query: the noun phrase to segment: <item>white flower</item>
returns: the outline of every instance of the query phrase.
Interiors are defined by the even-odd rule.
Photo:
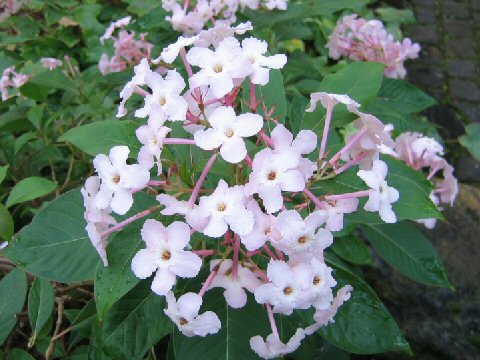
[[[186,37],[180,36],[175,43],[170,44],[170,45],[163,49],[160,56],[156,59],[151,61],[155,64],[157,64],[162,60],[166,63],[171,64],[177,58],[179,53],[182,48],[193,45],[194,41],[195,41],[196,37]]]
[[[100,37],[100,40],[101,44],[104,44],[104,41],[111,38],[112,35],[115,30],[115,29],[124,27],[129,25],[131,18],[132,17],[128,16],[111,23],[104,33],[105,34]]]
[[[244,194],[243,186],[235,186],[230,188],[222,178],[213,193],[209,196],[201,196],[198,207],[192,210],[189,217],[203,219],[207,218],[208,222],[204,229],[200,231],[210,237],[220,237],[227,231],[229,226],[235,232],[240,235],[248,234],[253,228],[254,222],[254,217],[252,213],[246,209],[246,198]]]
[[[221,106],[213,111],[208,120],[212,128],[195,132],[194,137],[197,146],[205,150],[212,150],[220,146],[220,153],[223,159],[231,163],[237,163],[243,160],[247,154],[245,143],[242,137],[248,137],[257,134],[261,129],[263,125],[263,120],[261,116],[257,114],[248,113],[237,116],[233,108]]]
[[[190,78],[190,86],[193,88],[203,85],[209,85],[215,98],[220,98],[229,93],[234,87],[234,80],[238,80],[238,83],[251,73],[252,69],[251,65],[247,58],[243,55],[239,42],[234,37],[230,37],[223,40],[215,51],[206,48],[196,47],[191,48],[187,54],[187,62],[202,69]]]
[[[64,63],[60,60],[55,58],[44,57],[40,59],[40,61],[43,67],[49,69],[47,70],[52,70],[63,64]]]
[[[166,115],[168,120],[175,121],[184,121],[186,118],[187,104],[184,98],[180,95],[186,85],[184,80],[180,74],[174,70],[169,70],[166,75],[165,79],[159,74],[155,72],[149,72],[145,77],[145,84],[149,86],[152,90],[152,94],[147,94],[145,98],[145,104],[143,108],[139,109],[135,112],[135,117],[146,117],[150,112],[153,105],[160,105]]]
[[[325,92],[318,92],[310,94],[310,107],[305,111],[309,112],[313,112],[317,107],[318,102],[320,101],[323,107],[326,109],[330,107],[333,109],[337,103],[345,104],[351,112],[352,110],[360,108],[360,104],[352,99],[347,95],[327,93]]]
[[[100,179],[96,176],[91,176],[86,180],[85,185],[81,190],[83,197],[85,209],[84,217],[87,222],[86,229],[91,242],[103,261],[104,266],[108,266],[108,262],[106,254],[107,239],[101,237],[101,233],[108,229],[109,225],[113,225],[116,224],[116,220],[110,215],[111,210],[110,208],[100,209],[95,205],[95,199],[100,187]]]
[[[100,154],[95,157],[93,161],[94,166],[102,181],[99,192],[95,195],[95,205],[101,209],[106,209],[109,205],[112,210],[118,214],[123,215],[130,209],[133,203],[133,199],[132,190],[145,187],[150,178],[149,171],[138,164],[131,165],[127,165],[128,154],[130,150],[127,146],[116,146],[111,149],[108,158],[105,154]]]
[[[268,241],[275,243],[281,239],[281,236],[278,230],[277,223],[277,219],[272,215],[263,213],[255,199],[251,199],[247,205],[247,209],[254,215],[255,219],[253,230],[245,235],[241,236],[241,241],[249,251],[253,251],[263,246]]]
[[[143,125],[136,130],[136,135],[138,139],[143,145],[140,150],[138,156],[138,160],[139,164],[147,169],[151,169],[156,163],[157,167],[157,174],[160,175],[162,171],[161,154],[163,146],[163,141],[171,130],[170,128],[163,126],[165,119],[165,114],[159,105],[153,105],[151,110],[147,125]]]
[[[184,94],[184,98],[188,105],[188,114],[193,116],[195,119],[206,120],[210,117],[214,110],[223,105],[221,103],[220,101],[211,102],[216,99],[209,90],[207,86],[202,86],[196,89],[189,90]],[[188,117],[183,126],[186,131],[192,134],[199,130],[202,130],[206,128],[206,126]],[[204,108],[200,109],[199,104],[196,97],[198,92],[200,93],[202,103]]]
[[[286,344],[282,343],[276,334],[272,334],[268,335],[265,342],[260,335],[255,336],[250,339],[250,348],[261,357],[265,359],[273,359],[279,357],[283,357],[283,355],[291,353],[298,349],[302,341],[305,337],[305,333],[303,329],[298,328],[296,332],[290,340]]]
[[[261,304],[267,303],[273,305],[273,312],[288,315],[292,314],[294,309],[308,309],[311,305],[312,299],[308,290],[314,280],[307,264],[301,263],[291,266],[283,261],[277,260],[270,260],[267,269],[267,275],[270,283],[264,284],[258,287],[254,293],[256,301]]]
[[[133,94],[136,89],[140,86],[145,85],[145,79],[146,75],[152,72],[149,65],[148,60],[144,58],[140,62],[139,64],[134,67],[134,71],[135,75],[133,77],[124,87],[120,93],[120,97],[122,98],[121,102],[118,108],[117,117],[122,117],[126,115],[127,111],[125,107],[126,102]]]
[[[319,210],[320,213],[324,213],[328,216],[325,228],[330,231],[339,231],[343,229],[344,225],[344,214],[351,213],[357,210],[358,205],[359,201],[356,197],[351,199],[341,199],[334,202],[322,202],[325,208]]]
[[[288,0],[267,0],[265,3],[265,7],[270,10],[276,9],[281,10],[287,10],[288,2]]]
[[[239,262],[238,267],[238,273],[236,279],[233,275],[233,261],[229,259],[225,259],[221,264],[217,273],[210,287],[212,288],[219,287],[225,289],[224,294],[227,303],[233,308],[242,308],[247,302],[247,296],[245,289],[252,293],[254,292],[256,288],[262,284],[254,272],[243,266]],[[210,261],[210,267],[211,271],[222,261],[218,259]]]
[[[397,220],[396,216],[392,209],[392,203],[396,202],[399,198],[399,193],[395,188],[389,187],[385,179],[388,172],[388,167],[382,160],[374,160],[371,171],[361,170],[356,174],[371,188],[369,191],[369,198],[364,207],[365,210],[372,212],[378,211],[381,219],[387,223],[395,223]]]
[[[332,268],[328,267],[323,260],[318,257],[315,257],[310,260],[310,270],[313,276],[313,280],[310,289],[313,292],[314,296],[313,306],[317,309],[321,309],[321,310],[329,308],[331,303],[333,300],[333,296],[332,289],[337,283],[332,276]]]
[[[281,209],[283,202],[282,191],[288,191],[295,192],[302,191],[305,187],[305,180],[303,175],[300,171],[295,169],[299,162],[299,155],[295,153],[289,153],[275,154],[272,150],[267,148],[257,153],[253,159],[252,168],[252,173],[250,174],[249,181],[245,186],[245,191],[246,195],[251,195],[258,193],[263,202],[264,207],[268,213],[274,213]]]
[[[242,40],[242,49],[244,54],[248,59],[252,66],[252,72],[250,76],[252,84],[266,85],[269,81],[269,69],[279,69],[283,68],[287,61],[287,57],[283,54],[279,54],[268,57],[264,55],[268,49],[268,43],[253,37]]]
[[[303,220],[300,214],[294,210],[284,211],[278,215],[277,220],[278,228],[283,239],[273,244],[288,255],[310,258],[316,254],[322,254],[323,250],[332,244],[333,240],[332,234],[327,230],[319,227],[324,223],[327,217],[323,214],[319,212],[314,212],[309,215]]]
[[[154,292],[159,295],[166,295],[176,283],[176,277],[191,278],[197,276],[200,270],[202,263],[201,257],[191,252],[183,250],[188,244],[190,240],[190,227],[186,224],[178,221],[174,222],[166,228],[159,222],[149,218],[145,223],[141,231],[142,238],[145,242],[147,247],[141,250],[133,257],[131,266],[134,273],[139,279],[144,279],[156,272],[151,287]]]
[[[214,312],[210,311],[205,312],[199,315],[198,313],[203,301],[200,295],[190,292],[183,295],[176,301],[172,292],[166,293],[166,298],[168,306],[164,311],[167,316],[177,325],[179,330],[186,336],[191,337],[196,335],[204,337],[209,334],[215,334],[221,329],[221,323],[218,317]]]

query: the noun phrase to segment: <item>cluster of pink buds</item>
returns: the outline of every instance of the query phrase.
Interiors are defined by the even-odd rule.
[[[120,72],[131,66],[137,65],[142,58],[149,58],[153,45],[146,41],[146,34],[140,34],[140,39],[136,39],[134,31],[123,30],[123,28],[129,25],[131,20],[130,16],[111,23],[103,36],[99,38],[102,45],[107,40],[112,38],[115,50],[113,57],[109,58],[107,54],[102,54],[99,63],[100,72],[105,75],[109,73]],[[113,35],[117,29],[121,29],[117,33],[117,37]]]
[[[30,79],[30,75],[15,72],[14,65],[5,69],[0,79],[0,90],[2,97],[2,101],[5,101],[14,96],[18,95],[19,93],[17,89],[26,83]]]
[[[127,114],[126,102],[135,93],[144,97],[143,104],[134,111],[135,117],[148,119],[135,131],[141,146],[135,165],[129,162],[128,146],[114,146],[108,155],[97,155],[93,161],[97,176],[90,177],[82,190],[86,209],[87,231],[93,244],[107,267],[108,236],[131,223],[160,212],[168,226],[155,219],[146,220],[140,232],[146,246],[132,258],[131,269],[140,280],[153,276],[151,291],[166,298],[168,306],[165,312],[186,336],[204,336],[218,332],[222,325],[217,315],[210,311],[200,313],[205,293],[214,288],[223,288],[225,300],[231,308],[242,308],[247,302],[247,293],[252,293],[255,301],[266,309],[272,332],[266,339],[254,335],[249,344],[259,356],[268,359],[295,351],[304,337],[333,321],[339,307],[350,298],[352,287],[347,285],[333,293],[337,283],[324,259],[324,252],[333,242],[333,233],[344,228],[344,215],[358,210],[359,198],[369,198],[363,209],[378,213],[385,222],[396,222],[392,205],[401,195],[385,181],[389,168],[378,158],[382,149],[395,146],[388,128],[376,118],[359,110],[360,105],[345,95],[317,93],[311,95],[311,112],[320,101],[327,113],[317,163],[306,157],[317,149],[317,135],[309,130],[302,130],[295,136],[273,116],[275,109],[263,108],[264,117],[256,111],[264,99],[257,97],[257,86],[269,84],[271,69],[281,69],[288,59],[283,55],[267,56],[267,43],[253,37],[237,40],[236,36],[251,29],[251,24],[241,24],[234,28],[222,24],[190,38],[181,37],[162,51],[160,58],[152,62],[172,64],[180,55],[188,75],[187,82],[177,70],[171,69],[162,77],[145,58],[134,69],[134,75],[121,92],[118,118]],[[182,181],[176,164],[165,160],[162,154],[164,147],[193,146],[209,158],[192,189]],[[354,165],[361,165],[357,175],[369,186],[369,190],[341,194],[315,195],[310,188],[316,182],[336,176]],[[354,124],[357,131],[347,137],[345,146],[330,157],[326,149],[334,107],[342,103],[358,117]],[[289,341],[281,342],[275,320],[275,314],[291,315],[294,310],[315,309],[311,325],[298,329]],[[159,204],[119,222],[112,215],[125,215],[134,203],[135,193],[147,189],[155,194]],[[177,298],[174,293],[178,278],[195,278],[208,260],[210,272],[198,293],[188,292]],[[231,177],[219,179],[218,172],[211,171],[219,161],[228,162],[232,171]],[[173,121],[183,124],[185,137],[171,137]],[[197,248],[191,236],[198,236],[214,246]],[[255,152],[248,146],[257,143]],[[168,221],[174,216],[177,221]]]
[[[346,57],[356,61],[369,61],[382,63],[386,66],[385,71],[385,76],[393,78],[404,78],[407,73],[403,63],[408,59],[414,59],[418,57],[420,50],[420,45],[412,42],[409,38],[405,38],[402,42],[396,41],[393,36],[387,32],[382,22],[378,20],[368,20],[360,18],[356,14],[346,16],[337,24],[333,32],[327,45],[331,59],[338,59],[342,57]]]
[[[163,0],[162,5],[165,10],[172,13],[165,19],[172,24],[173,29],[188,35],[194,35],[199,33],[209,21],[214,25],[230,25],[236,22],[236,12],[248,8],[255,10],[259,8],[287,10],[288,0],[199,0],[193,3],[189,0]]]
[[[0,22],[4,21],[12,15],[18,12],[24,3],[28,3],[30,1],[28,0],[2,0],[0,3]]]
[[[406,132],[400,135],[396,138],[394,146],[386,151],[388,153],[393,156],[403,160],[409,166],[417,170],[428,169],[428,174],[427,179],[434,181],[435,189],[430,196],[431,200],[437,205],[441,203],[452,205],[455,200],[458,193],[458,182],[454,175],[454,169],[442,156],[444,152],[443,146],[434,139],[425,136],[419,133]],[[436,224],[436,219],[418,220],[428,228],[433,228]],[[442,177],[435,176],[442,172]]]

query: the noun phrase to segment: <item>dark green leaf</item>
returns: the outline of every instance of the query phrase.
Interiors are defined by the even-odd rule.
[[[401,222],[395,224],[373,225],[364,225],[362,228],[366,236],[380,256],[398,271],[410,278],[423,284],[453,288],[447,277],[447,276],[440,257],[430,242],[420,230],[413,224],[409,222]]]
[[[33,345],[39,333],[51,315],[54,307],[54,289],[50,281],[38,278],[33,283],[28,298],[28,310],[30,322],[32,330],[32,336],[29,342],[29,348]]]
[[[4,166],[0,166],[0,184],[2,183],[6,176],[9,166],[10,165],[6,165]]]
[[[10,332],[15,326],[17,322],[16,314],[22,311],[26,296],[27,290],[27,281],[25,272],[18,268],[13,270],[0,280],[0,344],[1,346],[8,336]]]
[[[384,68],[382,64],[365,62],[354,62],[335,74],[329,75],[325,77],[316,91],[348,95],[362,105],[366,105],[370,101],[376,96],[381,86]],[[315,111],[311,112],[305,112],[301,125],[301,129],[311,129],[321,137],[323,130],[326,111],[319,102]],[[347,111],[345,105],[337,105],[333,113],[332,122],[333,127],[343,126],[354,120],[355,116]]]
[[[61,69],[54,69],[56,70],[46,71],[37,75],[33,77],[29,80],[30,83],[39,85],[41,86],[70,91],[77,92],[77,87],[74,81],[71,80],[64,75]]]
[[[58,141],[66,141],[71,143],[83,151],[94,156],[98,154],[108,154],[110,149],[114,146],[121,145],[127,145],[132,152],[129,156],[135,156],[135,153],[140,149],[140,144],[135,135],[135,130],[138,126],[134,121],[107,120],[93,123],[70,129],[59,138]]]
[[[24,350],[17,348],[16,348],[9,350],[7,360],[35,360],[34,357]]]
[[[35,216],[32,223],[23,228],[18,237],[4,251],[3,255],[7,257],[32,274],[52,280],[67,283],[92,279],[99,258],[90,241],[85,230],[86,225],[83,219],[84,208],[82,197],[79,190],[73,190],[63,195],[51,202]]]
[[[350,262],[354,264],[361,265],[371,264],[373,261],[369,250],[365,243],[357,236],[353,235],[350,236],[335,238],[333,243],[330,248],[339,256],[343,259]]]
[[[431,97],[415,86],[403,80],[387,78],[384,78],[381,88],[377,97],[389,103],[393,103],[407,113],[414,113],[422,111],[436,104],[436,100]]]
[[[0,239],[2,239],[6,241],[9,241],[12,237],[14,233],[14,222],[12,217],[9,211],[2,205],[4,204],[0,204]]]
[[[30,177],[25,179],[24,179],[17,183],[12,190],[6,202],[6,206],[7,208],[17,204],[29,201],[46,195],[52,192],[57,188],[57,184],[47,179],[39,177]]]

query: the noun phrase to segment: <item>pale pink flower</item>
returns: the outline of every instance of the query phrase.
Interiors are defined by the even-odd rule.
[[[134,67],[134,75],[132,79],[128,82],[120,92],[121,102],[118,108],[117,117],[122,117],[126,115],[127,111],[125,107],[126,102],[140,86],[145,85],[145,78],[148,74],[152,72],[147,59],[142,59],[138,65]]]
[[[45,57],[40,60],[43,67],[49,69],[47,70],[52,70],[62,65],[64,63],[60,60],[55,58],[51,58]]]
[[[201,197],[197,208],[193,209],[190,214],[191,218],[208,219],[207,226],[200,231],[210,237],[219,237],[225,234],[229,227],[233,231],[242,236],[247,234],[253,229],[254,221],[254,215],[246,208],[247,200],[244,194],[244,190],[243,186],[228,187],[228,184],[221,178],[217,187],[211,195]]]
[[[285,345],[278,337],[278,335],[273,333],[267,336],[265,342],[262,337],[258,335],[251,338],[250,341],[250,346],[255,353],[261,357],[265,359],[274,359],[293,352],[298,349],[302,341],[305,337],[305,333],[303,329],[298,328],[296,332],[289,341]]]
[[[214,110],[208,119],[208,121],[212,127],[205,130],[198,130],[194,135],[196,145],[205,150],[211,150],[220,147],[220,153],[223,159],[231,163],[237,163],[243,160],[247,154],[246,146],[243,138],[255,135],[262,129],[263,123],[263,118],[257,114],[248,113],[237,116],[233,108],[223,106]]]
[[[150,178],[149,171],[138,164],[130,165],[126,163],[130,149],[126,146],[116,146],[111,149],[108,158],[105,154],[100,154],[95,157],[93,161],[94,166],[101,180],[100,190],[95,197],[95,203],[98,208],[105,209],[110,206],[111,209],[118,214],[123,215],[130,209],[133,203],[133,199],[132,190],[145,187]]]
[[[238,263],[238,272],[237,277],[233,276],[233,261],[229,259],[221,260],[217,259],[210,262],[210,269],[211,271],[221,262],[218,272],[209,288],[221,287],[225,289],[224,294],[227,303],[233,308],[241,308],[245,306],[247,302],[247,295],[245,290],[253,293],[258,286],[262,285],[262,283],[255,274],[254,272]]]
[[[155,276],[152,283],[151,288],[157,295],[166,295],[172,288],[175,285],[177,276],[184,278],[192,278],[198,275],[202,264],[201,258],[192,252],[183,250],[189,244],[190,238],[190,228],[187,224],[178,221],[174,222],[165,228],[162,223],[152,219],[148,219],[145,223],[141,231],[142,239],[146,244],[146,248],[139,251],[132,259],[131,268],[137,278],[146,279],[155,272]]]
[[[122,18],[114,22],[112,22],[106,30],[104,34],[100,37],[100,41],[103,45],[105,40],[110,39],[112,36],[115,30],[119,28],[122,28],[129,25],[131,20],[131,16],[127,16],[127,17]]]
[[[281,10],[287,10],[288,4],[288,0],[266,0],[265,2],[265,6],[268,10],[272,10],[276,9]]]
[[[283,68],[287,61],[287,57],[283,54],[279,54],[268,57],[264,55],[268,50],[268,43],[253,37],[242,40],[242,49],[244,54],[248,59],[252,66],[252,72],[250,75],[251,82],[254,84],[265,85],[269,82],[269,69],[279,69]]]
[[[339,231],[343,229],[344,225],[344,214],[355,212],[357,209],[359,201],[356,197],[351,199],[341,199],[334,202],[322,202],[324,207],[324,208],[319,210],[320,213],[324,213],[327,217],[326,224],[325,228],[330,231]]]
[[[387,223],[394,223],[398,220],[392,209],[392,203],[398,201],[400,194],[395,188],[388,186],[387,182],[385,179],[388,172],[388,167],[382,160],[375,160],[373,163],[372,170],[368,171],[364,170],[359,170],[357,174],[371,189],[369,191],[369,198],[364,207],[365,210],[372,212],[378,212],[382,220]]]
[[[191,48],[187,54],[187,62],[202,69],[190,78],[190,87],[198,87],[202,85],[209,85],[212,92],[216,98],[220,98],[229,93],[234,87],[235,83],[239,84],[244,79],[251,73],[252,67],[249,60],[244,56],[239,41],[232,37],[223,40],[214,51],[207,48],[197,47]]]
[[[193,293],[186,293],[178,298],[177,302],[172,292],[166,293],[167,309],[164,309],[165,314],[175,323],[182,334],[189,337],[196,336],[200,336],[204,337],[208,335],[217,333],[221,327],[221,323],[217,315],[211,311],[207,311],[199,315],[199,311],[203,301],[200,295]]]
[[[3,73],[0,79],[0,90],[2,97],[2,101],[6,101],[13,96],[20,94],[18,91],[12,92],[13,89],[19,88],[25,84],[30,79],[30,75],[23,74],[15,72],[15,68],[13,67],[6,68]]]
[[[313,112],[317,107],[318,102],[320,101],[323,107],[327,109],[328,108],[334,108],[336,104],[340,103],[346,105],[349,109],[351,111],[360,107],[360,104],[355,101],[347,95],[336,94],[323,92],[315,92],[310,95],[310,107],[305,111],[309,112]]]

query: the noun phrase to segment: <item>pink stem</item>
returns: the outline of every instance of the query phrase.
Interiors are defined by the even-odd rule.
[[[215,254],[216,252],[216,250],[193,250],[192,252],[200,256],[211,256]]]
[[[279,259],[275,256],[275,255],[267,245],[264,245],[263,248],[265,251],[272,259],[277,260]]]
[[[328,201],[336,201],[344,199],[349,199],[356,198],[365,197],[369,196],[369,190],[364,190],[366,191],[361,191],[350,193],[341,194],[335,195],[330,195],[324,197]]]
[[[219,265],[216,265],[206,280],[198,294],[199,295],[202,297],[203,297],[205,293],[208,289],[212,283],[215,277],[218,273],[219,267]]]
[[[371,154],[369,151],[363,151],[363,152],[356,156],[347,163],[343,165],[343,166],[336,170],[335,169],[335,174],[340,174],[345,171],[349,169],[351,167],[358,164],[363,159]]]
[[[147,185],[154,186],[164,186],[166,185],[166,181],[150,180],[147,184]]]
[[[211,99],[207,101],[206,101],[202,104],[206,106],[214,104],[220,101],[221,100],[214,98],[216,99]]]
[[[186,56],[186,52],[185,48],[182,47],[180,50],[180,54],[185,67],[188,75],[190,79],[193,75],[193,71],[191,66],[188,62]]]
[[[256,85],[254,84],[250,81],[250,106],[251,110],[256,112],[256,91]]]
[[[260,132],[259,135],[262,140],[269,146],[273,148],[274,148],[274,145],[272,139],[263,132]]]
[[[214,153],[210,159],[207,163],[198,180],[196,185],[195,186],[191,196],[188,203],[189,208],[192,209],[203,184],[206,178],[214,163],[216,158],[218,155],[218,153]]]
[[[277,256],[280,260],[285,261],[285,257],[282,251],[281,251],[277,249],[275,249],[275,251],[277,255]]]
[[[245,160],[248,166],[251,168],[253,163],[252,160],[248,154],[247,154],[245,158]]]
[[[251,257],[255,255],[261,254],[261,250],[256,250],[252,251],[247,251],[246,255],[247,257]]]
[[[166,138],[163,140],[163,144],[178,145],[182,144],[189,145],[196,145],[195,140],[191,139],[173,138]]]
[[[232,277],[233,279],[237,279],[238,277],[238,263],[239,259],[240,243],[240,239],[237,235],[234,239],[233,250],[234,251],[233,258],[233,266]]]
[[[275,321],[272,309],[270,305],[271,304],[266,304],[266,307],[270,324],[273,334],[279,339],[280,339],[277,327]]]
[[[261,270],[257,268],[256,267],[255,272],[259,275],[267,282],[269,282],[268,275],[267,277],[266,273]]]
[[[347,144],[328,162],[331,164],[335,164],[341,156],[342,155],[347,151],[358,141],[359,141],[362,136],[368,131],[368,127],[363,127],[362,130],[349,140]]]
[[[158,205],[146,210],[139,213],[121,222],[116,225],[111,227],[102,233],[101,236],[103,238],[109,236],[111,233],[116,232],[122,229],[129,224],[135,221],[145,217],[149,215],[158,210],[161,206],[162,205]]]
[[[325,205],[308,189],[306,187],[303,191],[305,195],[307,195],[314,203],[319,209],[325,209]]]
[[[319,159],[323,159],[324,158],[327,142],[330,126],[332,115],[333,110],[335,106],[330,100],[329,102],[326,111],[326,115],[325,120],[324,129],[322,137],[321,146],[320,148]]]

